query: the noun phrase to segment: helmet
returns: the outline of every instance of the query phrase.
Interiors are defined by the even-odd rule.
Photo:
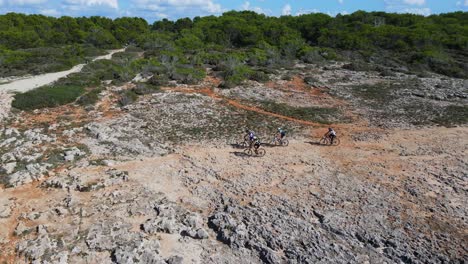
[[[246,129],[245,132],[248,133],[250,132],[249,129]]]
[[[281,127],[276,130],[280,131],[282,130],[282,129]]]
[[[332,131],[334,130],[330,127],[329,126],[328,131]]]

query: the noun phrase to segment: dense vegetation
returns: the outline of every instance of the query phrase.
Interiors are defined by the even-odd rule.
[[[132,42],[150,53],[159,54],[160,60],[176,61],[180,64],[216,64],[226,68],[225,77],[230,82],[237,82],[252,75],[244,65],[255,67],[287,66],[293,59],[300,59],[310,63],[322,60],[335,59],[339,56],[351,56],[368,62],[378,61],[392,66],[414,70],[429,70],[455,77],[467,77],[466,60],[468,48],[468,12],[458,12],[425,17],[411,14],[395,14],[380,12],[371,13],[360,11],[348,15],[333,17],[323,14],[310,14],[298,16],[268,17],[249,11],[236,12],[232,10],[219,17],[212,16],[180,19],[174,22],[164,19],[150,25],[142,18],[120,18],[113,20],[102,17],[77,18],[67,17],[56,18],[39,15],[27,15],[12,13],[0,16],[0,74],[9,75],[8,69],[20,69],[32,64],[38,65],[48,59],[52,65],[35,71],[51,71],[74,64],[81,58],[92,55],[97,52],[92,48],[103,49],[115,48]]]
[[[250,79],[263,82],[268,80],[268,74],[275,73],[276,69],[292,67],[297,59],[309,63],[320,63],[324,61],[345,59],[354,62],[346,66],[352,70],[375,70],[387,74],[389,70],[421,74],[431,71],[453,77],[468,78],[468,12],[459,12],[428,16],[359,11],[352,14],[333,17],[323,14],[309,14],[298,16],[269,17],[249,11],[236,12],[232,11],[217,17],[213,16],[189,18],[172,21],[165,19],[149,24],[141,18],[119,18],[114,20],[102,17],[77,18],[67,17],[56,18],[39,15],[27,15],[12,13],[0,16],[0,76],[47,72],[63,69],[101,53],[103,49],[117,48],[128,44],[132,50],[111,61],[93,62],[81,73],[72,75],[54,86],[65,90],[67,86],[85,88],[78,91],[90,92],[89,87],[99,88],[100,81],[109,80],[116,82],[131,80],[137,73],[153,75],[150,84],[154,86],[166,85],[171,80],[190,84],[199,82],[205,75],[205,66],[209,65],[224,81],[220,87],[228,88]],[[15,103],[18,108],[23,104],[29,108],[53,106],[56,102],[41,103],[37,100],[37,104]],[[97,96],[94,91],[80,101],[85,102]],[[75,92],[69,92],[70,98],[76,98]],[[27,96],[17,96],[18,101],[20,97],[27,101]],[[59,96],[60,101],[67,102],[72,99],[65,100]]]

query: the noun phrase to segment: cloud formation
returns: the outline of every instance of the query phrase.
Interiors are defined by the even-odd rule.
[[[424,0],[384,0],[385,6],[385,11],[389,12],[404,13],[409,13],[427,16],[431,14],[432,14],[432,10],[428,7],[424,5],[426,5],[426,1]],[[421,6],[419,7],[414,7],[416,6]]]
[[[41,4],[46,2],[46,0],[10,0],[7,2],[11,5],[17,5],[21,6],[30,5],[36,5]]]
[[[60,12],[59,12],[55,9],[41,9],[40,8],[39,13],[44,15],[49,16],[57,17],[61,15]]]
[[[420,15],[427,16],[431,15],[431,9],[429,8],[407,8],[402,10],[402,13],[408,13]]]
[[[290,4],[286,4],[283,8],[282,11],[282,15],[291,15],[292,8]]]
[[[212,0],[133,0],[134,6],[141,10],[145,10],[154,11],[158,10],[161,11],[172,11],[170,10],[179,11],[188,11],[192,12],[203,11],[208,13],[213,14],[219,13],[223,11],[221,5],[216,3]]]
[[[0,0],[0,15],[9,12],[14,12],[32,14],[42,14],[52,16],[66,15],[71,16],[91,16],[95,15],[113,18],[125,16],[143,17],[150,22],[164,18],[175,19],[186,17],[192,18],[196,16],[218,15],[230,10],[249,10],[271,16],[290,15],[297,15],[318,12],[316,1],[305,0],[297,1],[285,0],[281,1],[267,0]],[[382,11],[400,13],[410,13],[426,15],[451,12],[460,10],[464,11],[468,10],[468,0],[361,0],[357,1],[337,0],[329,0],[320,5],[320,12],[334,16],[339,13],[345,14],[354,12],[358,10],[373,11]]]
[[[404,0],[403,2],[410,5],[418,5],[420,6],[425,4],[427,2],[424,0]]]
[[[267,14],[271,12],[269,11],[257,6],[251,6],[250,2],[248,1],[247,1],[243,3],[241,7],[241,10],[248,10],[253,11],[257,13]]]
[[[107,6],[116,9],[118,9],[118,1],[116,0],[65,0],[64,3],[65,5],[78,6],[88,6],[86,7],[95,6]],[[30,1],[32,0],[28,0],[26,1]]]

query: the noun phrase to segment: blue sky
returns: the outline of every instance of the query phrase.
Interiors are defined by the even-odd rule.
[[[41,14],[58,17],[63,15],[74,16],[84,16],[99,15],[114,18],[124,16],[136,16],[145,18],[150,22],[166,18],[174,20],[183,17],[188,17],[212,15],[218,15],[229,10],[251,10],[271,16],[290,15],[297,15],[314,12],[321,12],[334,16],[339,13],[346,14],[359,10],[396,12],[401,13],[413,13],[426,15],[456,11],[468,11],[468,0],[0,0],[0,14],[11,12],[18,12],[30,14]]]

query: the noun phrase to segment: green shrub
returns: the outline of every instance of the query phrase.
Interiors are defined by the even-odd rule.
[[[138,83],[135,88],[132,89],[133,92],[137,95],[142,95],[155,93],[160,91],[160,87],[145,83]]]
[[[300,50],[298,55],[301,60],[307,63],[314,63],[321,62],[325,60],[337,60],[338,56],[334,50],[330,48],[321,48],[317,47],[305,46]]]
[[[282,103],[278,103],[271,101],[262,101],[261,105],[266,111],[302,120],[328,124],[342,119],[342,115],[340,110],[336,108],[307,107],[295,107]]]
[[[61,105],[67,104],[75,101],[79,96],[85,92],[84,88],[80,86],[64,86],[57,85],[53,86],[46,86],[42,87],[23,93],[16,94],[13,101],[12,106],[18,109],[23,110],[30,110],[48,107],[55,107]]]
[[[155,74],[148,80],[148,84],[149,83],[155,86],[164,86],[169,84],[169,79],[167,75],[163,74]]]
[[[183,66],[185,67],[178,66],[180,67],[176,67],[175,72],[170,75],[171,79],[174,80],[179,81],[185,84],[196,84],[203,80],[205,78],[206,74],[204,70],[202,69],[197,68],[189,66]]]
[[[120,97],[118,100],[119,105],[121,106],[125,106],[130,104],[134,102],[138,99],[138,96],[134,91],[130,90],[126,90],[120,93]]]
[[[464,106],[450,105],[443,109],[442,115],[438,117],[431,121],[444,126],[450,126],[457,125],[468,124],[468,106]]]
[[[262,71],[257,71],[259,70],[255,71],[254,71],[250,74],[249,79],[252,80],[263,83],[269,81],[269,77],[268,74],[267,74]]]
[[[248,58],[247,60],[249,65],[254,66],[263,66],[267,64],[268,60],[268,55],[266,51],[258,48],[253,48],[252,50],[248,52]]]
[[[98,95],[102,92],[103,89],[101,88],[96,88],[98,89],[94,89],[86,93],[78,98],[77,103],[84,106],[89,105],[94,105],[99,99]]]
[[[372,101],[379,104],[393,100],[396,97],[392,93],[394,90],[399,88],[399,86],[386,83],[378,83],[380,84],[368,85],[362,85],[353,87],[353,93],[357,96],[363,99]]]
[[[93,74],[89,72],[80,72],[76,73],[73,73],[68,75],[67,77],[59,79],[55,84],[57,85],[72,86],[96,86],[100,84],[100,79],[96,76]]]
[[[222,69],[223,73],[222,74],[224,81],[221,85],[222,88],[230,88],[237,85],[241,84],[245,80],[249,78],[254,72],[254,71],[244,64],[239,61],[238,58],[232,57],[228,57],[222,64]]]

